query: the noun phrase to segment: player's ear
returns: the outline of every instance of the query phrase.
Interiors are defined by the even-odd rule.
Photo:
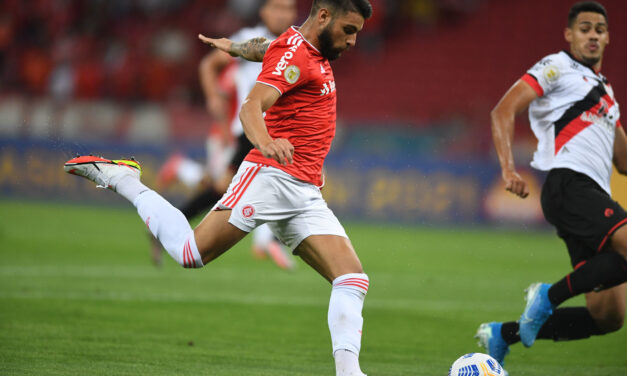
[[[572,32],[573,32],[571,28],[570,27],[566,27],[564,30],[564,36],[565,40],[569,43],[572,43]]]
[[[608,30],[607,33],[607,41],[606,45],[609,45],[610,43],[610,34]]]
[[[317,19],[319,26],[322,28],[326,27],[331,21],[332,17],[332,14],[329,9],[325,8],[321,8],[318,12]]]

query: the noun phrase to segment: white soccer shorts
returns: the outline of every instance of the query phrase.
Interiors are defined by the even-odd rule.
[[[292,249],[296,248],[303,240],[312,235],[335,235],[348,238],[344,229],[337,218],[329,208],[322,196],[319,188],[312,184],[298,179],[279,169],[261,164],[244,161],[240,166],[225,194],[212,209],[215,210],[231,210],[229,223],[246,232],[250,232],[258,226],[267,223],[279,240]]]

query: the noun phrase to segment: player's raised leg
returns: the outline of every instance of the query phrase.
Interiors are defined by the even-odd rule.
[[[329,304],[328,323],[332,339],[333,353],[335,359],[337,376],[363,376],[358,359],[361,346],[361,339],[363,323],[362,313],[363,303],[368,290],[369,282],[368,276],[364,273],[360,262],[348,238],[334,235],[314,235],[306,238],[297,248],[297,254],[333,285]]]
[[[65,163],[64,168],[66,172],[86,178],[96,183],[98,187],[111,189],[129,200],[137,209],[138,213],[151,232],[161,243],[170,256],[182,266],[186,268],[198,268],[217,257],[246,235],[244,231],[238,229],[228,223],[229,212],[216,212],[209,216],[198,226],[195,234],[184,215],[156,192],[145,186],[140,180],[141,166],[135,160],[110,160],[93,156],[84,156],[72,159]]]

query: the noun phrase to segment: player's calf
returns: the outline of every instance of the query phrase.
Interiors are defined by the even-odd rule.
[[[626,312],[627,288],[627,284],[623,284],[606,290],[586,294],[586,303],[587,309],[596,326],[600,332],[599,334],[605,334],[620,330],[623,326]]]
[[[150,231],[160,242],[173,259],[186,268],[193,268],[202,267],[203,263],[195,242],[194,233],[183,214],[162,197],[142,184],[139,179],[141,172],[141,165],[133,159],[127,160],[110,160],[89,155],[91,156],[78,156],[64,163],[64,170],[68,173],[86,178],[96,183],[97,187],[111,189],[131,201],[137,209],[140,216]]]
[[[333,286],[329,305],[328,322],[332,340],[333,352],[336,363],[336,376],[355,375],[362,375],[359,364],[358,357],[360,352],[363,321],[362,314],[363,302],[369,286],[369,280],[367,275],[362,273],[353,273],[343,275],[333,280]]]

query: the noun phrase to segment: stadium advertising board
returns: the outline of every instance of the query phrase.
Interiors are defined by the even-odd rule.
[[[499,170],[493,162],[482,161],[459,163],[421,160],[370,159],[352,154],[331,154],[326,163],[326,182],[323,193],[329,205],[341,219],[430,225],[492,223],[520,223],[539,224],[543,222],[536,195],[524,201],[517,199],[502,190]],[[68,144],[59,142],[6,139],[0,142],[0,190],[5,197],[24,198],[86,203],[123,204],[123,200],[114,194],[103,194],[94,189],[93,185],[79,179],[71,179],[63,172],[62,163],[76,153],[129,156],[133,155],[142,163],[143,169],[142,179],[148,186],[155,187],[156,172],[166,157],[166,149],[157,147],[143,147],[115,144]],[[190,192],[180,184],[176,184],[161,193],[175,203],[182,201]],[[540,188],[539,176],[528,171],[524,173],[536,191]],[[203,156],[200,149],[193,152],[197,156]]]

